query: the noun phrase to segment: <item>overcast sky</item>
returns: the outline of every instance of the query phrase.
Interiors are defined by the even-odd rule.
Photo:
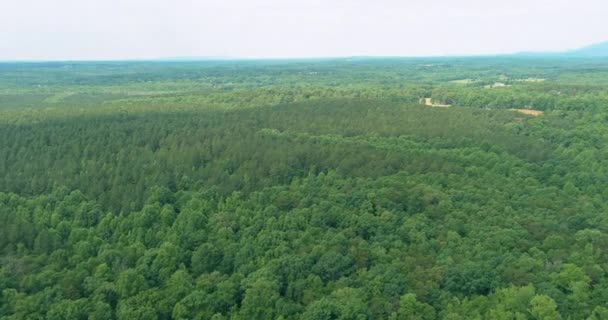
[[[608,40],[608,0],[305,0],[17,0],[0,0],[0,60],[117,59],[132,59],[193,56],[202,57],[315,57],[342,56],[418,56],[458,54],[484,54],[568,49]]]

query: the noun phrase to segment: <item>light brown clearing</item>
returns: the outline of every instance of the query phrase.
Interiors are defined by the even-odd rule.
[[[528,115],[535,116],[539,116],[543,114],[543,111],[536,110],[530,109],[509,109],[509,110],[517,112]]]
[[[448,104],[443,104],[433,103],[432,98],[424,98],[424,103],[426,106],[435,107],[441,107],[445,108],[450,107],[452,106]]]
[[[449,82],[457,84],[461,84],[465,85],[468,84],[472,84],[478,82],[477,80],[466,78],[468,79],[462,79],[449,81]]]
[[[492,85],[487,85],[483,87],[486,88],[496,88],[507,87],[511,87],[512,85],[507,84],[499,82],[497,82]]]
[[[525,79],[519,79],[515,81],[524,82],[543,82],[547,79],[541,78],[529,78]]]

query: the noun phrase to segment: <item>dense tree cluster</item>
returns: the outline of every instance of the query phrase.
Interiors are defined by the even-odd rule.
[[[608,319],[608,152],[606,148],[608,112],[601,103],[608,92],[576,72],[583,61],[415,60],[214,63],[29,65],[0,65],[0,231],[0,319],[328,319]],[[505,110],[519,104],[544,102],[544,95],[553,97],[542,116],[533,117]],[[484,88],[504,74],[513,77],[547,77],[544,83],[513,83],[512,87]],[[451,108],[432,108],[418,104],[421,97],[430,97],[456,104]],[[601,79],[602,64],[587,62],[588,72]],[[462,84],[449,81],[478,76],[480,82]],[[596,96],[597,104],[585,101]]]

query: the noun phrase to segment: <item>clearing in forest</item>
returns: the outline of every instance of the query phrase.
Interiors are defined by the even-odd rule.
[[[509,110],[517,112],[528,115],[537,116],[539,116],[543,114],[543,111],[536,110],[530,109],[509,109]]]
[[[501,82],[497,82],[491,85],[487,85],[483,87],[485,88],[488,89],[497,88],[506,87],[510,87],[513,85],[503,83]]]
[[[527,78],[525,79],[518,79],[515,81],[522,82],[543,82],[547,79],[541,78]]]
[[[463,79],[448,81],[451,83],[457,84],[461,84],[465,85],[468,84],[472,84],[478,82],[478,80],[473,80],[475,79],[466,78],[468,79]]]
[[[441,107],[445,108],[450,107],[452,106],[448,104],[445,104],[433,103],[432,98],[424,98],[423,100],[425,105],[427,106],[434,107]]]

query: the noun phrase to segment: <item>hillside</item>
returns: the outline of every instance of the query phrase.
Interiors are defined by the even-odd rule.
[[[578,49],[565,52],[565,54],[572,56],[581,57],[608,57],[608,41],[596,44],[595,44]]]

